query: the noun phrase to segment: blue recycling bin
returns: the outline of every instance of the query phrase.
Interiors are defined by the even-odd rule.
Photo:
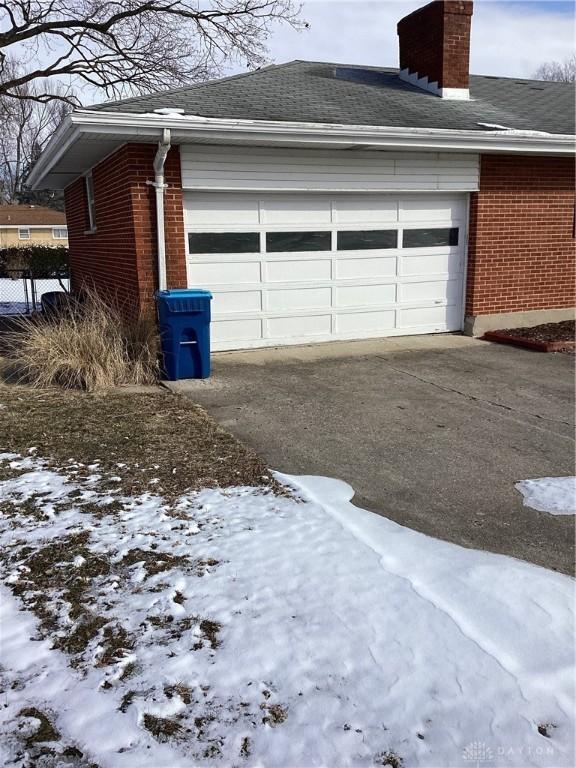
[[[157,291],[156,296],[157,310],[166,379],[171,381],[190,378],[207,378],[210,374],[210,321],[211,317],[210,304],[213,295],[208,291],[199,289],[178,289],[174,290]]]

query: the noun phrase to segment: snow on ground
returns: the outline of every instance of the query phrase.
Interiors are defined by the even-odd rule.
[[[569,476],[567,477],[549,477],[525,480],[518,483],[514,486],[523,494],[524,505],[539,511],[546,512],[556,515],[576,515],[576,477]]]
[[[573,580],[524,562],[437,541],[351,505],[352,489],[343,482],[321,478],[277,476],[295,492],[283,498],[255,488],[204,490],[169,504],[152,493],[135,498],[123,497],[113,482],[74,462],[56,472],[37,457],[5,454],[0,465],[0,547],[3,584],[1,594],[0,759],[7,765],[84,765],[182,768],[199,765],[292,767],[319,766],[566,766],[574,765],[574,712]]]
[[[0,315],[10,315],[25,314],[30,311],[30,305],[26,304],[25,302],[3,301],[0,300]]]
[[[23,314],[30,311],[32,307],[31,302],[31,280],[20,278],[15,279],[9,278],[0,278],[0,315]],[[35,284],[37,303],[39,309],[41,296],[45,293],[53,291],[62,291],[63,289],[58,279],[35,279]],[[62,282],[68,291],[69,285],[69,281],[63,278]]]

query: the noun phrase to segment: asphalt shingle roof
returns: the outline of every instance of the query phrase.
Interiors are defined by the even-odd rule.
[[[574,86],[570,84],[488,76],[470,76],[470,101],[446,101],[400,80],[396,69],[355,66],[305,61],[294,61],[244,74],[183,88],[97,105],[90,108],[116,112],[147,113],[163,107],[182,108],[188,114],[217,118],[314,122],[399,127],[487,130],[478,123],[499,124],[513,129],[542,131],[560,134],[573,134],[575,109]]]
[[[26,205],[0,205],[0,226],[14,226],[18,225],[27,226],[39,226],[66,225],[66,218],[64,213],[48,207]]]

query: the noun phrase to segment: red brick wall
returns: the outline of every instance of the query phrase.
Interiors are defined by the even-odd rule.
[[[576,302],[574,221],[575,212],[574,161],[570,158],[492,155],[481,156],[479,192],[471,196],[466,314],[470,316],[499,313],[572,307]]]
[[[93,169],[96,231],[89,234],[86,196],[83,178],[76,180],[65,191],[65,203],[68,226],[73,289],[77,290],[83,285],[91,285],[101,292],[116,295],[129,312],[137,313],[144,312],[152,306],[152,298],[157,285],[157,262],[155,196],[154,188],[145,182],[154,178],[152,165],[156,149],[156,144],[125,144]],[[179,149],[171,148],[165,163],[165,181],[168,185],[165,194],[165,226],[168,287],[186,287],[185,251]]]
[[[468,88],[471,17],[473,10],[473,3],[469,0],[437,0],[403,18],[397,25],[400,48],[400,69],[408,69],[422,77],[427,76],[429,81],[438,83],[441,88]]]

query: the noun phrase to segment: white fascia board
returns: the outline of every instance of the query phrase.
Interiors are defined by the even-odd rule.
[[[71,144],[83,136],[108,134],[124,141],[159,141],[165,128],[172,130],[173,144],[203,142],[222,142],[254,144],[262,143],[299,146],[303,144],[326,148],[393,149],[401,150],[535,154],[570,155],[574,153],[575,136],[525,131],[482,131],[409,128],[255,120],[222,119],[183,115],[137,114],[86,110],[70,113],[56,132],[29,175],[27,182],[33,189],[39,188],[44,178],[64,155]]]

